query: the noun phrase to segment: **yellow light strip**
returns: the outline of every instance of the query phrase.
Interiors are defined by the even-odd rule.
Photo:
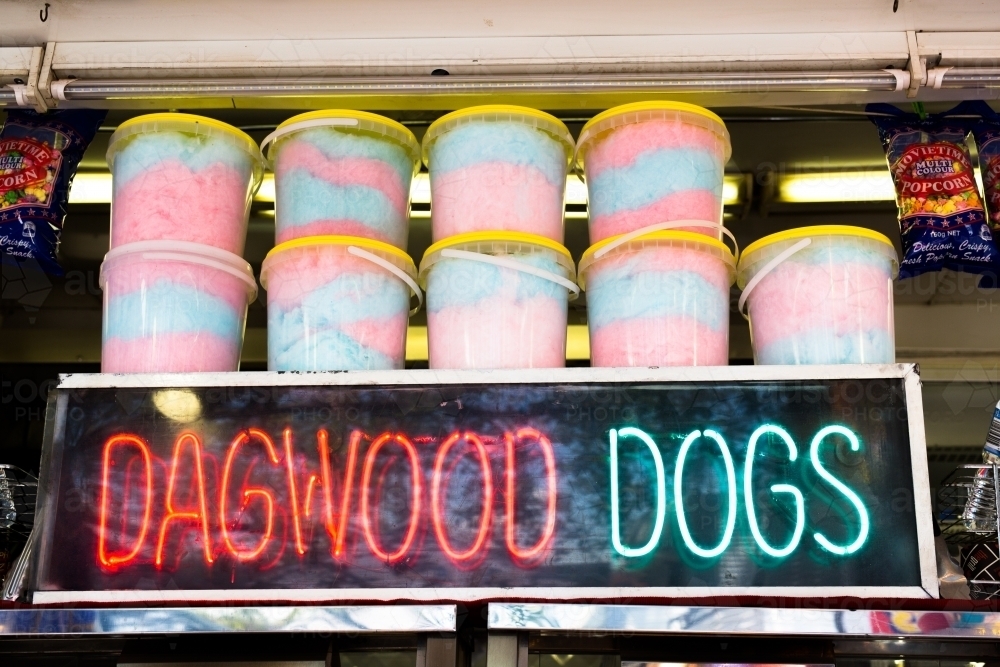
[[[724,177],[723,186],[723,201],[725,205],[732,205],[740,203],[741,199],[740,192],[740,188],[744,180],[741,175],[728,175]]]
[[[778,201],[786,203],[818,203],[841,202],[892,201],[896,198],[893,182],[888,170],[883,168],[861,171],[823,172],[779,175],[777,197]],[[983,188],[980,172],[976,168],[975,177],[981,193]]]
[[[75,175],[72,184],[69,197],[69,203],[76,204],[103,204],[110,203],[112,198],[112,181],[110,172],[98,173],[80,172]]]
[[[586,360],[590,358],[589,336],[587,325],[569,325],[567,329],[566,360]],[[409,326],[407,330],[406,349],[406,361],[427,361],[428,357],[427,326]]]
[[[112,188],[111,174],[107,172],[81,172],[76,175],[71,189],[69,202],[73,204],[106,204],[111,202]],[[573,205],[587,205],[587,191],[585,183],[575,175],[571,175],[567,178],[566,193],[566,203]],[[411,187],[411,204],[430,204],[430,190],[428,173],[415,175]],[[728,205],[740,202],[740,187],[742,176],[727,175],[724,180],[723,193],[724,203]],[[254,198],[256,202],[273,203],[275,199],[274,175],[269,173],[264,175],[260,188]]]

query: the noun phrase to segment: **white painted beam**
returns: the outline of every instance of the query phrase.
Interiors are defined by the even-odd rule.
[[[15,79],[19,79],[23,82],[27,82],[31,67],[32,47],[4,47],[0,49],[0,85],[13,83]]]
[[[903,67],[908,56],[904,32],[834,33],[735,35],[659,35],[619,36],[597,35],[565,36],[341,39],[335,40],[149,41],[57,43],[52,65],[57,78],[211,78],[293,76],[421,76],[440,68],[457,75],[492,74],[541,74],[640,73],[710,71],[855,70]]]

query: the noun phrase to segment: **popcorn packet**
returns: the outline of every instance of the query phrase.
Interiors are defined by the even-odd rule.
[[[65,215],[70,186],[79,163],[107,113],[103,110],[62,110],[41,114],[28,110],[10,110],[0,132],[0,261],[7,263],[20,263],[34,259],[45,272],[58,276],[63,274],[56,257],[60,233]]]
[[[979,117],[972,126],[972,133],[978,149],[978,158],[983,187],[984,201],[995,240],[1000,236],[1000,113],[996,112],[984,101],[965,102],[957,108]]]
[[[975,178],[971,157],[965,142],[972,124],[968,119],[949,117],[955,110],[923,118],[886,104],[870,104],[866,108],[878,130],[895,186],[903,254],[899,272],[900,279],[945,269],[976,274],[992,274],[1000,260]]]

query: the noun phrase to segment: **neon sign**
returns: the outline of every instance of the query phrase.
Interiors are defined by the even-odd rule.
[[[720,433],[707,429],[691,431],[684,439],[676,460],[673,489],[677,524],[687,549],[701,558],[716,558],[730,546],[736,525],[737,495],[736,472],[728,445]],[[611,491],[611,521],[612,543],[616,552],[625,557],[641,557],[651,552],[659,542],[666,513],[663,458],[653,440],[643,430],[631,428],[610,431]],[[725,528],[719,543],[710,549],[699,546],[692,537],[685,514],[683,491],[683,473],[686,458],[692,446],[702,437],[711,439],[718,445],[725,466],[727,497]],[[655,526],[648,542],[641,548],[628,548],[621,543],[618,468],[618,439],[622,436],[635,436],[649,448],[655,466],[657,506]],[[789,556],[799,544],[805,524],[805,502],[801,490],[791,484],[774,484],[769,488],[773,494],[788,493],[795,499],[796,515],[793,534],[787,545],[781,548],[772,547],[761,533],[752,492],[754,459],[758,442],[763,435],[771,433],[779,436],[789,448],[789,462],[797,460],[797,450],[791,437],[782,427],[766,424],[755,430],[751,436],[747,448],[743,486],[748,525],[758,546],[768,555],[777,558]],[[859,536],[847,548],[833,544],[819,532],[814,534],[816,541],[830,553],[841,556],[852,553],[861,548],[867,538],[870,523],[867,510],[858,495],[828,472],[819,461],[818,446],[828,435],[838,434],[847,438],[853,451],[859,451],[860,444],[856,435],[844,426],[833,425],[822,429],[813,440],[811,461],[816,473],[847,497],[857,510],[860,524]]]
[[[299,471],[291,428],[284,428],[282,457],[269,433],[256,427],[239,431],[226,449],[220,476],[214,480],[204,471],[218,468],[216,457],[204,453],[200,435],[186,429],[177,436],[169,462],[151,455],[151,446],[137,434],[118,434],[108,438],[103,447],[100,511],[97,526],[97,562],[109,572],[142,562],[148,536],[157,536],[153,561],[158,570],[171,561],[164,553],[186,537],[183,527],[196,529],[205,564],[210,565],[227,556],[244,563],[266,559],[276,537],[276,513],[289,516],[296,555],[305,557],[321,511],[333,559],[344,559],[350,522],[360,523],[364,543],[377,561],[393,566],[410,556],[422,522],[428,514],[441,552],[457,564],[474,559],[490,548],[495,498],[491,453],[504,456],[504,538],[509,557],[523,564],[531,563],[550,546],[554,538],[558,492],[555,458],[550,440],[535,428],[524,428],[495,437],[481,436],[472,431],[454,432],[439,443],[433,438],[419,438],[421,448],[436,447],[433,469],[426,480],[417,445],[404,433],[386,432],[373,437],[355,429],[348,437],[346,465],[343,470],[332,470],[328,432],[322,428],[315,434],[320,471]],[[474,540],[465,550],[455,546],[448,532],[452,519],[444,502],[454,468],[464,454],[459,445],[472,449],[479,467],[481,501]],[[537,540],[528,548],[519,545],[516,505],[518,478],[516,444],[536,446],[544,460],[546,504]],[[387,547],[379,533],[379,505],[386,465],[405,466],[409,480],[408,512],[403,537],[395,546]],[[248,471],[236,493],[233,469],[245,458],[250,469],[270,469],[266,484],[250,485]],[[167,470],[164,510],[157,530],[150,530],[156,504],[155,470]],[[144,495],[133,497],[135,459],[142,460]],[[390,455],[376,475],[377,464],[391,446],[400,449],[402,456]],[[188,507],[177,508],[181,485],[189,489]],[[133,532],[126,528],[129,516],[138,512],[143,517]],[[369,443],[362,457],[360,478],[356,480],[360,446]],[[316,498],[323,498],[323,510],[313,509]],[[220,489],[214,497],[205,490],[210,487]],[[256,528],[242,525],[256,517]],[[304,495],[298,478],[306,478]],[[260,451],[256,454],[247,452],[254,444]],[[287,499],[287,506],[281,507],[279,497]]]
[[[214,597],[283,597],[274,591],[327,590],[323,598],[449,598],[447,591],[521,591],[521,597],[578,589],[589,591],[639,589],[681,592],[690,587],[907,588],[921,583],[905,394],[883,379],[871,392],[887,419],[876,422],[842,408],[836,395],[829,403],[794,402],[802,387],[645,382],[624,387],[595,384],[418,386],[397,388],[269,386],[265,390],[169,389],[197,409],[171,413],[164,399],[145,386],[58,394],[56,428],[44,480],[43,537],[34,584],[42,599],[101,600],[102,592],[156,590],[156,597],[196,598],[198,590],[227,591]],[[844,392],[836,380],[817,384],[828,393]],[[616,414],[608,408],[621,395]]]

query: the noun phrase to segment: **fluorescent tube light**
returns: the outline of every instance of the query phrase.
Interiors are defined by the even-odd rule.
[[[867,71],[739,72],[705,72],[650,74],[578,74],[437,76],[304,78],[300,77],[167,80],[96,80],[78,79],[53,81],[52,93],[59,100],[135,100],[188,98],[307,97],[334,95],[388,96],[411,95],[449,95],[574,94],[644,93],[650,95],[682,92],[743,93],[863,91],[893,92],[905,88],[905,71],[871,70]],[[972,84],[979,88],[995,84],[998,78],[997,70],[977,70]],[[956,72],[948,71],[941,81],[948,86],[965,84],[951,82]]]
[[[778,181],[778,201],[786,203],[819,203],[842,202],[895,201],[895,192],[892,179],[887,168],[874,170],[806,173],[781,175]],[[983,189],[980,172],[976,168],[975,176],[981,194]]]
[[[880,201],[893,200],[895,196],[893,183],[887,169],[864,171],[824,172],[793,174],[779,176],[778,185],[778,201],[790,203],[805,203],[859,201]]]
[[[254,201],[263,202],[268,202],[273,203],[275,200],[275,188],[274,177],[272,173],[266,173],[263,177],[260,187],[254,197]]]
[[[70,203],[77,204],[111,203],[112,181],[110,172],[85,172],[76,174],[70,194]],[[587,191],[585,183],[577,176],[572,174],[567,177],[566,192],[566,203],[574,205],[587,205]],[[411,185],[411,204],[430,204],[430,188],[428,174],[422,173],[415,176]],[[727,175],[724,180],[723,189],[724,204],[736,204],[740,202],[740,188],[743,178],[739,175]],[[260,188],[254,197],[254,202],[273,203],[275,199],[274,175],[268,172],[263,178]]]
[[[567,329],[566,360],[586,360],[590,358],[589,334],[587,325],[569,325]],[[409,326],[407,330],[406,349],[406,361],[428,361],[428,339],[426,326]]]
[[[78,172],[73,180],[69,196],[69,203],[76,204],[95,204],[110,203],[112,196],[112,181],[111,174],[107,172],[90,173],[86,172]]]
[[[723,186],[723,201],[725,205],[732,205],[740,203],[740,187],[744,179],[739,175],[728,175],[724,177]]]

